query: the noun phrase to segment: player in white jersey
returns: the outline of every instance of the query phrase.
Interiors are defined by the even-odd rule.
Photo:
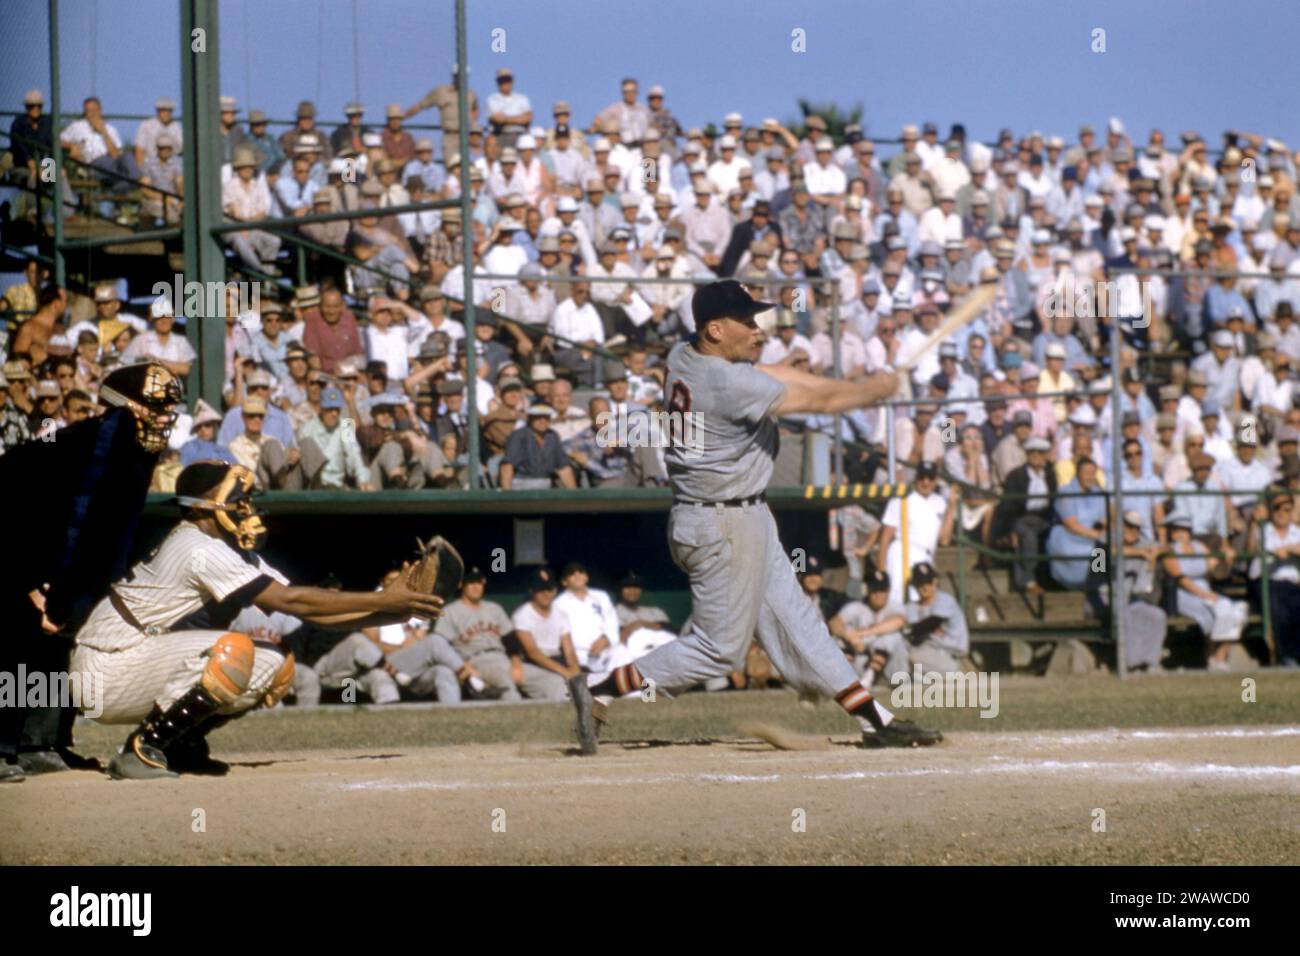
[[[123,780],[175,776],[176,772],[225,773],[227,766],[210,758],[205,737],[215,728],[259,705],[273,706],[292,689],[294,658],[282,648],[227,629],[239,611],[251,604],[269,613],[280,612],[322,626],[351,630],[439,616],[441,599],[409,590],[405,574],[383,591],[347,592],[296,586],[254,552],[265,532],[250,498],[256,477],[240,466],[214,460],[190,464],[177,479],[177,499],[183,517],[152,555],[111,586],[78,633],[72,667],[84,682],[82,708],[104,723],[139,723],[110,764],[110,775]]]
[[[778,446],[777,417],[794,413],[834,414],[868,406],[896,393],[896,374],[887,370],[854,382],[823,378],[786,366],[754,367],[763,338],[753,316],[774,306],[753,300],[741,284],[728,279],[700,287],[691,300],[697,335],[669,352],[665,388],[673,418],[673,445],[664,454],[674,499],[667,536],[675,563],[689,575],[692,598],[691,626],[680,638],[606,674],[578,675],[568,681],[578,716],[578,736],[583,754],[596,753],[598,709],[592,697],[614,697],[651,687],[669,695],[742,668],[751,639],[755,637],[786,681],[798,690],[833,697],[861,725],[865,746],[917,746],[938,743],[942,735],[893,716],[872,697],[800,587],[764,498]]]

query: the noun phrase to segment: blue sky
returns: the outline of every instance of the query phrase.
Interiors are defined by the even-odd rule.
[[[1222,130],[1231,126],[1278,137],[1300,149],[1300,113],[1293,100],[1300,83],[1300,17],[1289,4],[1254,0],[1161,0],[1154,2],[1007,0],[875,2],[871,0],[651,0],[469,0],[471,80],[480,97],[492,91],[494,70],[509,64],[540,119],[549,120],[553,100],[569,99],[581,125],[616,96],[624,75],[666,86],[668,105],[685,125],[700,125],[736,109],[750,121],[797,116],[797,97],[864,105],[868,135],[895,136],[905,122],[964,123],[972,136],[991,140],[1001,126],[1072,137],[1079,123],[1119,116],[1137,137],[1159,124],[1173,143],[1182,129],[1195,128],[1216,144]],[[326,125],[332,126],[345,101],[358,94],[376,121],[388,101],[409,104],[447,76],[454,53],[452,4],[422,0],[233,0],[221,0],[222,91],[276,116],[289,116],[299,98],[315,99]],[[156,95],[179,95],[178,6],[175,0],[62,0],[63,94],[71,107],[94,88],[110,112],[148,112]],[[0,55],[0,102],[14,110],[30,85],[49,91],[45,0],[5,0]],[[1105,29],[1106,53],[1092,53],[1092,30]],[[805,30],[806,53],[791,51],[791,31]],[[492,30],[504,30],[505,52],[492,52]],[[353,59],[354,8],[360,56]]]

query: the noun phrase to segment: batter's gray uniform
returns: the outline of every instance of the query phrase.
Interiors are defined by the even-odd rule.
[[[909,650],[900,625],[898,630],[864,638],[867,651],[859,654],[846,645],[846,650],[853,655],[853,666],[860,675],[864,674],[874,653],[887,654],[887,660],[881,675],[887,680],[899,672],[907,673],[909,665]],[[867,602],[854,600],[845,604],[836,615],[848,630],[853,630],[871,627],[885,620],[897,617],[906,621],[906,613],[901,605],[888,600],[879,611],[873,610]]]
[[[670,447],[664,455],[675,500],[670,514],[668,538],[674,562],[689,575],[692,599],[691,624],[677,640],[651,651],[634,664],[643,677],[670,694],[744,668],[746,650],[754,636],[787,682],[797,689],[832,697],[858,682],[858,676],[799,585],[768,506],[760,499],[771,477],[779,440],[773,412],[785,393],[785,385],[749,364],[702,354],[690,343],[681,343],[668,355],[666,388],[670,411],[691,416],[695,440]]]

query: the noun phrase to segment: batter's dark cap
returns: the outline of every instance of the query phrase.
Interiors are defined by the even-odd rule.
[[[884,570],[875,570],[866,577],[865,583],[867,591],[871,593],[886,592],[890,590],[891,584],[890,576]]]
[[[754,325],[753,316],[773,308],[774,304],[753,299],[740,283],[734,280],[724,280],[703,285],[692,296],[692,312],[697,328],[710,321],[723,318],[730,318],[745,324]]]
[[[465,572],[462,579],[464,584],[487,581],[487,577],[484,571],[480,568],[476,566],[471,566]]]
[[[918,585],[930,583],[937,579],[937,574],[932,564],[928,562],[921,562],[913,566],[911,583]]]
[[[540,591],[553,590],[557,589],[557,585],[554,574],[550,568],[542,567],[534,571],[529,580],[529,589],[530,593],[535,593]]]

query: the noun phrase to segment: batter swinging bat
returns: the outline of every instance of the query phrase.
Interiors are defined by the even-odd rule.
[[[985,310],[995,297],[998,285],[990,283],[980,285],[958,305],[950,311],[942,323],[922,344],[919,349],[906,360],[896,365],[896,369],[901,372],[910,372],[917,365],[921,358],[953,333],[973,320]]]

